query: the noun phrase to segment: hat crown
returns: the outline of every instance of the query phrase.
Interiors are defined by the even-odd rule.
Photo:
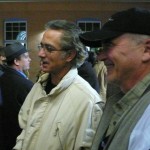
[[[150,11],[145,9],[139,8],[130,8],[130,9],[116,13],[117,14],[112,15],[110,19],[107,20],[109,21],[104,24],[103,29],[106,29],[114,31],[120,31],[125,33],[126,32],[131,33],[144,34],[148,34],[149,36],[150,32],[149,28],[150,26]]]
[[[27,50],[21,43],[17,42],[18,43],[15,43],[5,47],[4,49],[5,55],[7,59],[7,60],[11,60],[21,55],[22,54],[27,52]]]
[[[105,24],[104,24],[100,30],[88,32],[81,34],[80,33],[80,38],[81,42],[87,46],[94,47],[100,47],[102,42],[103,41],[118,37],[119,36],[125,33],[141,34],[146,35],[150,35],[150,10],[147,10],[143,8],[131,8],[126,10],[118,12],[111,16]]]

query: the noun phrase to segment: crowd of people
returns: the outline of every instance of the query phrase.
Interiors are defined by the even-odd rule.
[[[28,52],[28,49],[18,42],[12,44],[4,47],[0,47],[0,150],[81,150],[150,150],[150,119],[149,115],[150,111],[150,102],[149,98],[150,94],[150,23],[150,10],[142,8],[131,8],[117,12],[111,16],[101,29],[83,33],[81,29],[74,23],[66,20],[51,20],[45,24],[45,30],[38,48],[38,55],[40,59],[40,70],[36,83],[32,82],[25,73],[30,67],[31,59]],[[95,48],[99,51],[88,51],[87,47]]]

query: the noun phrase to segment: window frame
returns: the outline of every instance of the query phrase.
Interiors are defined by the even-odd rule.
[[[82,29],[83,32],[87,32],[99,29],[101,28],[101,24],[102,24],[100,20],[96,18],[82,18],[80,19],[79,19],[76,21],[77,25]],[[82,27],[80,27],[79,23],[80,24],[81,23],[85,23],[85,29],[86,29],[87,25],[86,27],[86,24],[92,24],[92,26],[91,30],[84,30],[83,31]],[[94,28],[93,25],[94,24],[96,23],[99,24],[99,28]]]
[[[15,42],[19,42],[23,44],[27,49],[27,21],[26,19],[14,18],[10,18],[12,19],[8,19],[4,20],[4,46],[10,45],[11,44]],[[17,39],[17,36],[15,40],[14,38],[13,40],[14,37],[10,37],[13,38],[11,39],[7,39],[6,40],[8,31],[9,31],[11,33],[12,31],[12,35],[10,36],[14,36],[14,34],[15,32],[24,31],[24,30],[21,30],[21,23],[22,23],[26,24],[23,26],[25,29],[24,36],[23,34],[24,38],[25,39]],[[8,28],[7,24],[11,24],[13,25],[9,27],[13,29],[10,29],[10,31],[9,30],[6,29]],[[15,28],[14,23],[15,25],[15,23],[19,25],[15,27],[17,28],[15,29],[19,29],[18,30],[14,30]],[[19,35],[20,34],[16,35],[19,36]]]

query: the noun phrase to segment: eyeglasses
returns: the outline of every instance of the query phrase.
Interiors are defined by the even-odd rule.
[[[64,50],[59,50],[52,46],[48,44],[46,44],[40,43],[38,46],[38,48],[39,50],[44,49],[48,51],[49,52],[58,51],[62,51]]]

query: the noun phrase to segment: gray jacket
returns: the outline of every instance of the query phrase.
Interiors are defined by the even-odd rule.
[[[111,131],[106,145],[104,150],[128,150],[128,146],[130,138],[131,133],[133,130],[135,126],[143,114],[145,110],[150,103],[150,75],[148,75],[127,93],[124,95],[120,91],[120,93],[112,97],[107,101],[106,106],[99,125],[98,130],[95,136],[94,141],[92,145],[92,150],[98,150],[99,145],[100,143],[103,139],[103,137],[108,129],[109,126],[111,125]],[[117,117],[117,121],[112,123],[113,118]],[[115,123],[114,128],[112,124]]]

